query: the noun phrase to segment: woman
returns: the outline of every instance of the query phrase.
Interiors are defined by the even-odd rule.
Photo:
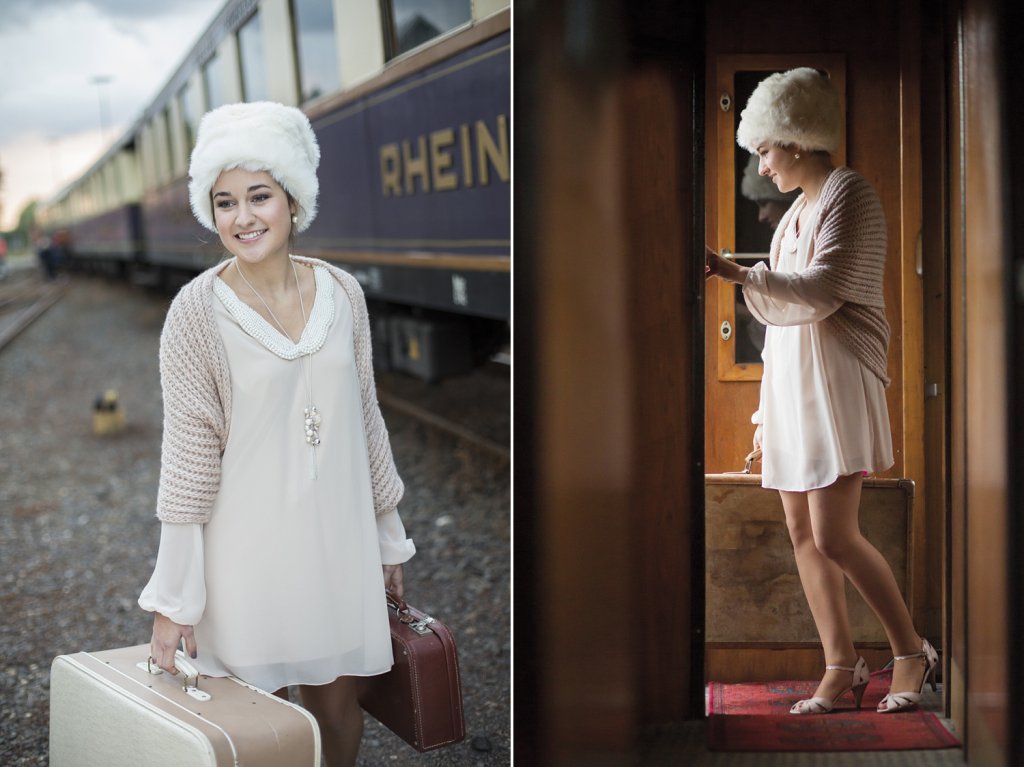
[[[777,227],[771,244],[770,270],[762,263],[748,269],[708,251],[706,273],[742,285],[746,305],[767,328],[760,407],[753,416],[755,448],[762,448],[762,486],[780,491],[800,577],[824,649],[826,672],[813,697],[793,704],[791,714],[813,714],[830,712],[842,695],[852,689],[858,709],[869,678],[866,663],[855,651],[845,602],[844,575],[848,577],[880,619],[896,658],[890,691],[877,708],[886,714],[916,708],[929,676],[933,679],[938,655],[928,642],[917,634],[888,562],[859,532],[858,513],[863,475],[888,469],[894,463],[885,395],[889,328],[885,317],[882,285],[886,244],[885,223],[879,199],[868,182],[849,168],[834,168],[829,154],[838,148],[840,129],[839,99],[826,76],[811,68],[802,68],[769,76],[757,86],[741,116],[736,141],[759,158],[759,173],[774,182],[780,192],[802,190]]]
[[[203,674],[236,676],[286,697],[288,685],[299,685],[303,702],[320,724],[324,752],[330,765],[354,765],[362,732],[362,715],[356,696],[355,678],[387,672],[393,663],[384,589],[403,594],[403,563],[415,553],[395,508],[403,493],[375,396],[369,327],[363,294],[354,278],[325,262],[288,255],[292,235],[307,228],[317,213],[319,147],[306,116],[295,108],[265,102],[224,106],[203,116],[190,162],[191,208],[201,224],[217,233],[232,258],[199,275],[181,290],[170,307],[161,338],[160,356],[165,426],[157,514],[163,525],[155,570],[138,602],[155,616],[150,654],[160,667],[174,674],[173,655],[181,640]]]

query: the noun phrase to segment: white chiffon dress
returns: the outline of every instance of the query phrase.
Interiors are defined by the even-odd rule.
[[[773,271],[760,262],[749,272],[742,288],[745,302],[755,317],[768,327],[762,357],[764,364],[759,407],[751,422],[761,425],[762,487],[791,491],[805,491],[828,486],[844,475],[882,471],[893,465],[891,434],[883,383],[821,321],[839,309],[843,302],[800,276],[813,259],[813,237],[818,211],[814,208],[803,231],[796,232],[800,209],[796,210],[782,236],[779,259]],[[802,196],[795,205],[807,205]]]
[[[324,685],[343,675],[369,676],[386,672],[393,663],[381,564],[402,564],[416,552],[396,510],[375,517],[353,342],[353,316],[346,294],[324,268],[314,266],[316,293],[308,322],[298,343],[293,343],[237,297],[219,277],[214,280],[214,312],[231,371],[232,407],[229,437],[222,459],[221,485],[210,519],[205,525],[163,523],[156,567],[138,602],[143,609],[160,612],[177,623],[195,626],[199,672],[216,676],[233,675],[270,692],[292,684]],[[320,444],[314,451],[305,441],[302,414],[310,401],[310,382],[313,402],[321,413]]]

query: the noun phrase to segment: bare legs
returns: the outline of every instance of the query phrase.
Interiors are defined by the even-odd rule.
[[[840,478],[830,486],[804,493],[780,492],[801,581],[822,643],[827,664],[853,666],[857,659],[848,619],[843,576],[848,577],[880,620],[895,655],[907,655],[921,651],[922,639],[917,633],[889,565],[876,548],[860,534],[858,519],[862,477],[857,474]],[[900,691],[915,690],[919,687],[923,664],[914,660],[896,663],[891,689]],[[850,672],[827,671],[815,695],[831,699],[850,683]]]
[[[355,677],[340,677],[330,684],[318,686],[302,685],[300,689],[303,705],[315,716],[320,728],[322,745],[326,763],[330,767],[354,767],[358,753],[363,731],[362,711],[358,703]]]

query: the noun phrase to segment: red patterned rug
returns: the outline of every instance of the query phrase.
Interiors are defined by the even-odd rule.
[[[852,695],[847,693],[831,714],[799,716],[788,714],[793,703],[812,695],[818,683],[811,681],[789,681],[742,684],[710,683],[709,712],[707,732],[708,748],[713,751],[813,751],[925,750],[959,747],[960,743],[943,725],[933,713],[918,710],[900,714],[882,715],[875,712],[875,707],[888,690],[890,679],[889,672],[874,672],[871,677],[860,711],[855,708]]]

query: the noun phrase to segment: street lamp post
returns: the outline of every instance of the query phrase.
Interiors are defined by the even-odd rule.
[[[97,87],[100,115],[100,123],[102,138],[105,141],[107,137],[108,126],[110,121],[109,108],[109,100],[104,90],[103,86],[108,85],[114,78],[109,75],[95,75],[89,81]]]
[[[54,135],[46,137],[50,147],[51,168],[54,188],[56,190],[59,184],[61,174],[60,167],[60,161],[58,151],[58,143],[61,137]]]

